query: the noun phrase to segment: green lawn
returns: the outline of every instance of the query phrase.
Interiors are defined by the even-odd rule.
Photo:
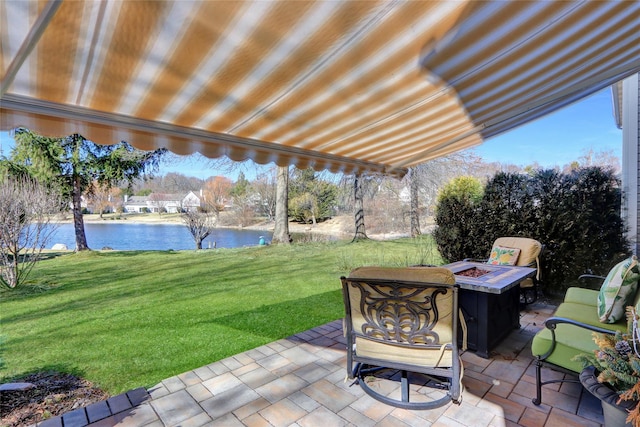
[[[339,277],[360,265],[402,266],[428,263],[441,264],[441,259],[430,237],[379,242],[373,241],[354,243],[340,242],[196,251],[166,251],[96,252],[59,254],[39,263],[30,277],[31,285],[11,291],[0,291],[0,338],[4,343],[0,351],[0,382],[35,371],[54,370],[81,375],[113,395],[139,386],[150,387],[164,379],[342,317],[343,313]]]

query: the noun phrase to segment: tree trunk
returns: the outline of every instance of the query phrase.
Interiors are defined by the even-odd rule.
[[[421,234],[420,224],[419,219],[418,184],[418,180],[415,168],[411,168],[410,171],[409,181],[410,185],[410,234],[413,239]]]
[[[272,240],[272,244],[290,244],[291,240],[288,225],[288,189],[289,167],[278,167],[277,174],[275,222],[274,232]]]
[[[360,174],[356,174],[354,180],[354,186],[355,228],[355,235],[353,241],[368,239],[366,234],[364,217],[363,194]]]
[[[89,250],[86,239],[81,204],[81,191],[80,176],[73,176],[73,189],[72,193],[74,226],[76,245],[76,251]]]

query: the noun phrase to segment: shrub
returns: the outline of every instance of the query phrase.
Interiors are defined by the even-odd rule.
[[[479,200],[474,198],[470,187],[451,183],[456,188],[443,193],[438,200],[434,237],[443,256],[450,261],[468,258],[487,258],[494,239],[503,236],[515,236],[530,237],[538,240],[546,246],[542,259],[542,270],[545,289],[554,293],[562,294],[569,286],[574,285],[578,276],[586,272],[606,274],[610,267],[629,254],[629,246],[624,237],[624,225],[620,214],[621,204],[620,183],[611,170],[594,167],[576,169],[567,175],[554,170],[540,170],[530,175],[511,173],[498,173],[488,181]]]
[[[461,176],[453,179],[440,190],[437,200],[439,202],[443,199],[447,199],[451,198],[460,200],[464,199],[475,203],[481,200],[483,195],[483,187],[481,182],[477,178],[468,176]]]
[[[482,184],[476,178],[468,177],[458,177],[443,187],[438,196],[438,203],[436,209],[435,221],[438,226],[433,233],[441,254],[443,258],[449,261],[454,261],[469,257],[475,258],[482,255],[483,249],[474,243],[475,236],[479,231],[475,220],[477,206],[482,197]]]

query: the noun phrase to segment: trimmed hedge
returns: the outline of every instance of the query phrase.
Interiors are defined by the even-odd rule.
[[[494,240],[502,236],[516,236],[529,237],[539,240],[546,248],[542,257],[543,289],[550,294],[562,295],[569,286],[576,285],[578,276],[588,272],[605,275],[612,266],[630,254],[629,244],[624,238],[624,226],[621,214],[621,195],[620,182],[612,170],[586,166],[565,174],[554,170],[539,170],[530,175],[500,172],[489,180],[480,199],[468,192],[447,190],[439,199],[436,210],[436,228],[434,236],[443,257],[450,261],[468,258],[487,258]]]

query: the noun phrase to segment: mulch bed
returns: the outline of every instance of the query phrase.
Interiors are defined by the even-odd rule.
[[[41,372],[21,378],[14,381],[32,383],[35,387],[27,390],[19,391],[8,391],[0,393],[0,425],[14,427],[28,426],[47,419],[64,414],[80,407],[85,407],[93,403],[108,399],[109,395],[84,379],[68,374],[53,372]]]

